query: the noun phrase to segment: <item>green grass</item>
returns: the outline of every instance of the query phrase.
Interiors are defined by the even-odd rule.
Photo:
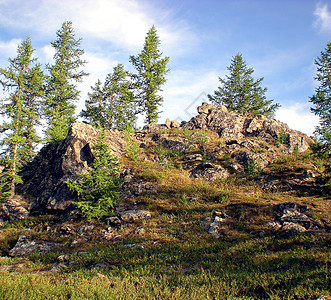
[[[77,247],[68,246],[74,239],[80,237],[80,232],[64,235],[59,234],[62,225],[70,225],[78,229],[87,222],[83,220],[70,224],[55,216],[35,217],[6,224],[0,230],[0,248],[2,256],[6,256],[23,232],[33,239],[55,241],[65,244],[61,249],[45,254],[35,253],[25,258],[0,258],[0,299],[165,299],[297,299],[315,299],[322,295],[330,295],[330,252],[331,238],[328,230],[323,233],[289,234],[275,233],[266,228],[265,222],[273,218],[272,205],[288,202],[295,202],[312,207],[307,213],[322,224],[330,224],[330,201],[329,197],[305,196],[294,193],[267,193],[247,175],[233,176],[227,179],[208,182],[201,179],[192,179],[189,172],[180,166],[184,154],[156,145],[138,153],[134,152],[122,159],[123,165],[130,167],[138,178],[156,183],[157,194],[143,194],[127,201],[134,201],[153,212],[153,217],[118,229],[119,239],[108,241],[102,238],[99,232],[108,226],[99,221],[95,223],[96,228],[85,244]],[[302,174],[305,164],[320,164],[324,163],[312,159],[310,155],[294,153],[290,156],[283,156],[272,166],[268,167],[268,172],[292,174]],[[224,235],[218,239],[210,235],[199,223],[207,217],[212,217],[212,210],[221,210],[227,208],[235,220],[224,227]],[[210,153],[218,151],[221,141],[207,131],[198,132],[201,136],[194,136],[194,132],[177,130],[179,134],[193,143],[196,138]],[[52,267],[58,262],[57,257],[67,253],[65,264],[69,267],[58,272],[51,272]],[[149,155],[158,156],[158,161],[144,160]],[[137,227],[145,228],[143,234],[134,233]],[[4,271],[8,265],[19,266],[10,271]],[[223,155],[224,162],[231,159]]]

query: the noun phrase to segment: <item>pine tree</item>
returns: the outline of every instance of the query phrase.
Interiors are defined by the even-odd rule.
[[[326,143],[327,147],[331,147],[331,42],[328,42],[325,51],[320,53],[322,55],[315,60],[315,64],[317,67],[317,71],[315,79],[319,82],[319,86],[315,90],[315,94],[310,98],[310,102],[315,106],[310,110],[320,117],[320,124],[317,128],[316,131]]]
[[[34,51],[29,37],[19,45],[17,50],[18,56],[13,59],[9,59],[10,64],[7,69],[0,69],[1,83],[7,95],[0,107],[0,113],[3,117],[3,121],[0,127],[0,133],[4,136],[0,143],[5,149],[0,161],[5,165],[5,170],[1,173],[0,180],[0,198],[3,200],[15,195],[15,185],[22,182],[18,172],[22,166],[32,159],[34,152],[34,146],[39,140],[37,136],[35,126],[39,121],[40,101],[44,93],[43,86],[44,76],[39,64],[35,64],[37,59],[32,57]]]
[[[157,94],[161,91],[161,85],[166,82],[165,76],[170,70],[166,68],[169,61],[169,57],[161,58],[162,54],[159,49],[160,41],[154,26],[148,31],[142,52],[136,56],[130,56],[130,61],[137,70],[139,74],[135,76],[137,86],[140,91],[138,95],[141,106],[146,113],[146,123],[153,123],[157,121],[159,113],[158,109],[161,104],[162,106],[163,97]]]
[[[92,93],[88,93],[88,98],[85,103],[87,108],[81,112],[81,116],[87,119],[89,123],[95,126],[107,129],[113,129],[115,128],[121,130],[129,128],[133,128],[136,117],[136,106],[131,85],[132,85],[129,79],[129,73],[124,68],[123,64],[119,64],[113,69],[113,73],[107,75],[104,86],[99,79],[94,88],[92,86]]]
[[[94,218],[99,219],[109,214],[110,212],[118,202],[120,195],[120,187],[123,181],[120,177],[119,167],[119,163],[115,156],[110,153],[110,149],[106,142],[106,136],[103,130],[98,138],[97,142],[92,148],[94,157],[94,161],[91,165],[91,170],[87,173],[79,175],[79,179],[76,181],[69,180],[67,183],[70,190],[77,193],[78,200],[74,202],[82,211],[89,220]]]
[[[243,59],[241,54],[238,54],[232,58],[231,65],[227,68],[229,72],[225,79],[219,78],[221,84],[218,88],[218,90],[214,92],[214,95],[208,95],[208,98],[216,105],[224,105],[231,111],[242,113],[262,114],[268,117],[273,117],[276,110],[281,105],[277,104],[271,104],[274,100],[266,100],[265,94],[268,88],[261,88],[261,84],[263,80],[263,77],[255,81],[252,76],[253,70],[252,68],[247,68],[246,62]]]
[[[50,43],[55,50],[54,58],[55,62],[53,66],[48,66],[49,75],[47,81],[47,88],[45,114],[48,122],[48,129],[46,130],[46,134],[48,141],[59,141],[65,138],[68,132],[68,128],[75,120],[74,116],[76,105],[73,103],[79,99],[79,92],[74,82],[81,82],[84,76],[89,75],[80,69],[86,62],[80,58],[84,54],[84,50],[80,49],[81,39],[76,40],[72,24],[70,21],[63,23],[61,29],[57,31],[57,38],[54,42]]]

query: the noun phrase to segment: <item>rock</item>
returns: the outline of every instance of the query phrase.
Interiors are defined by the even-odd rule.
[[[171,122],[170,127],[173,128],[177,128],[181,127],[181,123],[178,122],[174,120],[172,121]]]
[[[168,129],[172,128],[171,127],[171,120],[167,118],[165,124]]]
[[[191,176],[194,178],[202,178],[206,180],[211,181],[219,179],[224,179],[229,177],[229,172],[221,166],[210,163],[203,163],[194,168],[191,172]]]
[[[283,231],[292,232],[296,232],[301,233],[306,231],[306,228],[298,224],[291,222],[284,222],[281,229]]]
[[[59,273],[66,270],[67,268],[68,270],[68,266],[66,264],[60,263],[55,264],[51,269],[50,272],[53,273]]]
[[[22,271],[27,265],[24,263],[16,263],[18,264],[6,265],[0,265],[0,272],[13,272]]]
[[[152,217],[152,213],[148,211],[142,210],[128,210],[121,213],[120,216],[123,222],[132,222],[143,219],[150,218]]]
[[[15,246],[9,252],[9,256],[16,257],[16,256],[23,257],[21,256],[26,256],[35,252],[35,251],[41,253],[48,252],[60,246],[58,243],[42,241],[29,240],[25,235],[20,235],[22,236],[19,236],[18,240]]]
[[[268,143],[279,143],[281,137],[285,135],[287,137],[284,141],[283,149],[284,153],[291,153],[295,150],[301,152],[306,151],[312,143],[312,139],[300,132],[294,130],[290,130],[287,125],[279,121],[273,119],[269,119],[262,115],[255,116],[250,114],[244,115],[237,114],[233,112],[229,112],[224,106],[216,106],[205,103],[197,108],[199,114],[186,123],[182,125],[182,128],[191,130],[205,128],[218,133],[220,137],[225,139],[225,141],[240,141],[246,138],[252,137],[256,137]]]
[[[311,219],[307,216],[305,214],[301,213],[296,210],[290,209],[285,209],[283,210],[283,214],[280,218],[280,221],[287,222],[295,222],[293,223],[302,222],[311,222]]]
[[[140,196],[145,194],[149,195],[153,195],[157,193],[156,186],[156,184],[152,182],[147,182],[141,179],[138,179],[134,177],[133,177],[131,178],[130,178],[123,184],[121,189],[122,191],[123,196],[127,198]]]
[[[188,162],[190,162],[203,161],[203,157],[202,155],[198,153],[199,154],[194,154],[185,156],[183,159],[183,161]]]
[[[8,200],[4,203],[0,204],[0,224],[2,224],[7,221],[11,221],[24,219],[28,217],[29,215],[29,211],[23,206],[27,205],[21,201],[16,197]]]
[[[163,124],[159,124],[151,123],[152,124],[148,124],[144,126],[142,131],[145,133],[151,133],[162,132],[162,131],[167,129],[167,126]]]
[[[175,137],[170,137],[167,135],[154,135],[152,139],[155,142],[162,145],[162,146],[171,150],[179,151],[180,152],[184,152],[188,149],[188,145],[186,140],[182,138],[177,136]]]
[[[42,148],[38,155],[34,159],[31,163],[24,167],[20,174],[22,177],[24,184],[17,188],[17,192],[28,194],[36,199],[30,206],[30,211],[37,213],[44,213],[49,210],[56,211],[65,211],[73,208],[72,201],[75,197],[67,187],[66,182],[69,178],[73,178],[78,174],[86,172],[89,166],[93,161],[92,146],[96,141],[100,131],[87,124],[74,123],[69,130],[68,136],[63,141],[55,143],[51,143]],[[124,134],[116,130],[112,131],[106,130],[107,141],[112,152],[119,157],[123,155],[125,148]]]
[[[279,230],[282,226],[279,222],[275,221],[270,221],[266,223],[266,226],[270,229],[274,231],[275,231]]]
[[[110,217],[106,218],[106,222],[108,226],[109,225],[117,228],[121,226],[122,224],[122,222],[120,218],[116,216],[112,217]]]

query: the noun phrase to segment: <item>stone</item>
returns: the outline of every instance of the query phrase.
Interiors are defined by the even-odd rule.
[[[281,229],[283,231],[294,232],[301,233],[306,231],[306,228],[298,224],[291,222],[284,222]]]
[[[4,224],[4,222],[8,221],[21,220],[27,218],[29,215],[29,211],[25,208],[25,204],[16,197],[8,200],[0,205],[0,224]]]
[[[308,216],[295,210],[288,209],[284,209],[283,214],[280,218],[280,221],[287,222],[295,222],[293,223],[302,222],[310,222],[311,220]]]
[[[201,154],[197,153],[198,154],[193,154],[185,156],[183,159],[183,161],[188,162],[203,161],[203,156]]]
[[[206,115],[210,113],[211,111],[215,109],[215,106],[207,103],[205,102],[203,102],[202,105],[198,106],[197,109],[198,113],[201,114],[206,114]]]
[[[279,230],[282,226],[279,222],[275,221],[270,221],[266,223],[266,226],[270,229],[274,231],[275,231]]]
[[[167,129],[167,126],[163,124],[162,124],[150,123],[152,124],[148,124],[144,126],[142,131],[145,133],[151,133],[162,132],[162,131]]]
[[[121,213],[120,216],[123,222],[132,222],[143,219],[150,218],[152,217],[152,213],[148,211],[144,210],[128,210]]]
[[[191,172],[191,177],[196,178],[202,178],[206,180],[211,181],[219,179],[225,179],[229,177],[230,175],[228,171],[224,168],[221,166],[210,163],[203,163],[194,168]]]
[[[172,128],[171,127],[171,120],[168,118],[167,117],[165,124],[168,129]]]
[[[24,167],[20,174],[23,180],[24,184],[17,187],[17,193],[28,194],[36,199],[31,204],[29,210],[33,213],[45,213],[49,211],[67,211],[74,208],[71,200],[75,200],[75,195],[69,191],[66,182],[69,179],[76,178],[77,174],[85,173],[93,161],[92,145],[96,142],[101,131],[87,124],[75,123],[70,128],[67,137],[61,142],[52,143],[45,145],[31,163]],[[124,134],[116,130],[105,130],[107,142],[111,150],[116,156],[120,157],[124,154],[125,148]]]
[[[171,122],[170,127],[173,128],[177,128],[181,127],[181,123],[178,122],[174,120],[172,121]]]
[[[26,236],[27,235],[23,235],[19,236],[18,240],[15,246],[9,252],[9,256],[15,257],[19,256],[20,257],[26,256],[35,252],[35,251],[41,253],[48,252],[60,246],[58,243],[42,241],[29,240]]]

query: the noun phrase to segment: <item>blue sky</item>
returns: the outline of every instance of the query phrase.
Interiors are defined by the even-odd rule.
[[[85,59],[89,62],[84,69],[91,74],[79,87],[81,91],[81,100],[78,104],[78,112],[83,108],[87,93],[99,77],[102,81],[117,63],[123,63],[129,70],[134,71],[129,62],[129,56],[137,54],[141,51],[146,33],[151,26],[155,25],[161,41],[163,54],[170,57],[168,80],[163,89],[164,102],[159,122],[164,122],[167,117],[178,120],[188,120],[195,112],[196,106],[207,99],[206,94],[212,93],[218,86],[218,76],[224,77],[234,54],[241,53],[248,66],[254,69],[253,78],[265,77],[262,86],[268,88],[267,97],[282,105],[275,117],[293,128],[311,135],[318,120],[310,111],[309,97],[313,94],[316,85],[314,60],[325,48],[327,42],[331,40],[331,1],[297,0],[210,0],[200,1],[186,0],[182,1],[168,0],[6,0],[0,0],[0,67],[7,67],[9,57],[15,57],[18,44],[29,35],[41,63],[52,63],[53,53],[49,43],[56,38],[56,32],[64,21],[71,20],[77,36],[83,38],[82,47],[85,51]]]

